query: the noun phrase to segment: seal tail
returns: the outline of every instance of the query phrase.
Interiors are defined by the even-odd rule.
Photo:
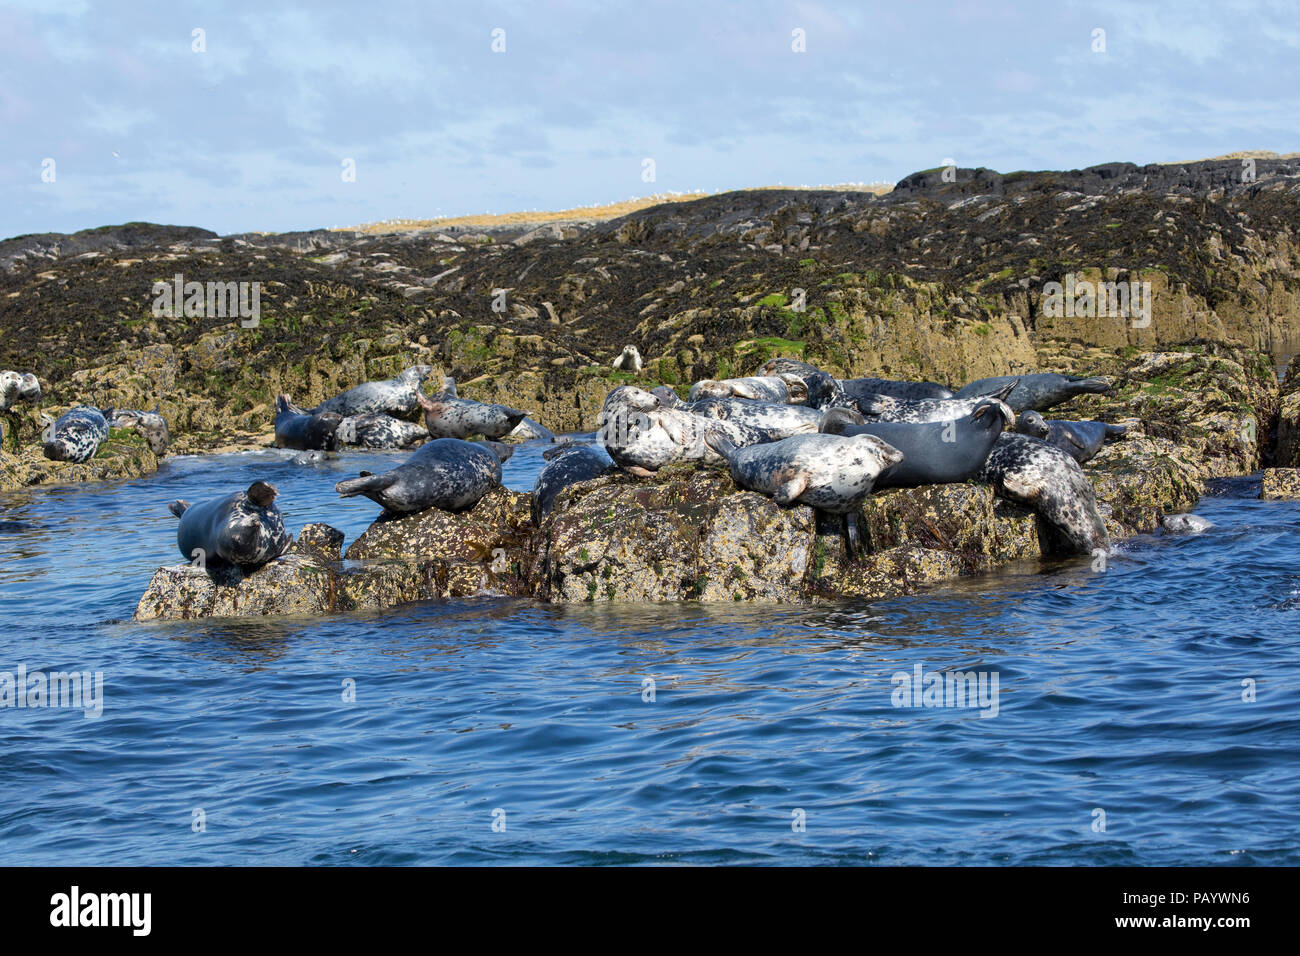
[[[382,491],[394,483],[396,478],[391,472],[386,474],[378,475],[363,473],[361,477],[338,482],[335,486],[335,491],[342,497],[348,497]]]
[[[169,504],[168,509],[174,516],[178,518],[182,517],[186,510],[190,508],[190,502],[183,499],[178,499]]]
[[[1108,440],[1119,438],[1125,436],[1128,430],[1127,426],[1107,424],[1106,429],[1105,439]]]
[[[835,434],[843,434],[844,429],[850,425],[860,425],[865,424],[866,420],[863,415],[854,409],[843,407],[827,408],[823,413],[818,429],[820,433]]]
[[[987,396],[1006,403],[1012,391],[1020,384],[1020,379],[1018,377],[1006,385]]]

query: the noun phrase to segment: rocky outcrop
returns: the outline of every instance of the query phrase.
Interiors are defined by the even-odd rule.
[[[5,429],[5,437],[0,443],[0,490],[10,490],[42,484],[57,484],[126,479],[151,474],[158,469],[158,459],[140,433],[131,429],[110,429],[108,439],[102,443],[92,459],[81,464],[45,459],[39,442],[40,426],[35,411],[20,416],[0,415],[0,427]]]
[[[1260,498],[1266,500],[1300,500],[1300,469],[1289,467],[1283,468],[1268,468],[1263,471]]]

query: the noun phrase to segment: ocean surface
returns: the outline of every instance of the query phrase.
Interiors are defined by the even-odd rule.
[[[1259,502],[1251,479],[1219,483],[1197,510],[1215,526],[1201,535],[1142,537],[1123,543],[1101,573],[1088,561],[1022,566],[895,600],[798,607],[751,605],[558,606],[488,596],[322,620],[233,620],[134,625],[130,616],[155,567],[180,562],[168,501],[220,496],[263,477],[277,484],[289,529],[326,520],[355,538],[379,510],[365,499],[338,500],[332,483],[365,467],[378,472],[399,455],[351,454],[322,466],[294,467],[283,452],[172,458],[148,479],[0,494],[0,672],[101,671],[103,709],[0,707],[0,864],[1300,864],[1300,504]],[[903,676],[953,672],[985,682],[975,706],[902,706]],[[527,444],[505,467],[509,486],[530,490],[545,446]]]

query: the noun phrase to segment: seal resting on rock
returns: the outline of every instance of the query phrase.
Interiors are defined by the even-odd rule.
[[[960,483],[979,474],[1004,427],[1015,421],[1015,415],[1005,403],[996,399],[982,399],[968,417],[945,422],[912,423],[892,422],[866,422],[861,415],[848,408],[833,408],[825,411],[821,425],[822,432],[850,436],[864,434],[874,435],[903,453],[902,461],[883,470],[875,481],[874,488],[911,487],[933,484]]]
[[[551,512],[556,497],[565,488],[575,483],[596,478],[616,470],[616,465],[604,450],[588,444],[567,444],[556,448],[546,450],[542,455],[548,462],[538,476],[533,489],[532,512],[534,524],[540,525],[542,520]]]
[[[159,457],[164,455],[169,445],[169,429],[166,421],[160,413],[160,405],[152,412],[110,408],[100,410],[110,427],[136,429],[142,433],[154,454]]]
[[[417,424],[393,417],[385,413],[376,412],[346,417],[338,425],[336,436],[339,444],[373,448],[404,448],[423,441],[429,437],[427,429]]]
[[[51,423],[42,438],[44,456],[49,460],[83,463],[94,457],[100,445],[109,436],[109,424],[99,409],[83,405],[74,407]],[[45,421],[49,422],[49,416],[44,416]]]
[[[33,374],[7,370],[0,372],[0,411],[6,411],[22,401],[34,404],[41,399],[42,393],[38,378]]]
[[[1073,553],[1086,554],[1109,549],[1109,539],[1104,520],[1097,509],[1094,488],[1075,459],[1059,449],[1039,439],[1006,431],[999,436],[979,476],[981,480],[991,485],[999,496],[1027,505],[1059,532]]]
[[[635,386],[620,386],[609,393],[602,408],[597,438],[615,462],[634,475],[647,478],[655,471],[673,462],[698,461],[721,463],[723,459],[703,440],[706,429],[717,428],[736,446],[745,446],[773,440],[770,433],[750,426],[704,418],[679,408],[662,408],[657,396]]]
[[[1016,413],[1028,410],[1045,410],[1081,394],[1099,394],[1108,391],[1113,383],[1109,377],[1094,377],[1088,378],[1051,373],[1038,373],[1018,376],[1007,375],[981,379],[968,384],[955,393],[955,398],[969,398],[992,393],[1010,383],[1015,383],[1005,400]]]
[[[181,520],[176,533],[178,548],[187,559],[201,559],[203,565],[218,564],[253,566],[264,564],[285,553],[292,540],[285,530],[281,513],[274,503],[278,491],[268,482],[256,481],[245,491],[193,505],[182,499],[171,503],[169,510]]]
[[[513,454],[510,446],[495,442],[471,442],[456,438],[439,438],[422,445],[406,462],[383,474],[361,473],[360,477],[339,482],[334,487],[341,497],[366,496],[394,514],[410,514],[434,507],[447,511],[460,511],[473,507],[487,492],[501,485],[502,463]]]
[[[705,398],[739,398],[783,404],[805,404],[808,399],[808,387],[799,376],[789,373],[767,376],[755,376],[736,379],[718,380],[703,380],[694,384],[690,389],[689,398],[692,402]]]
[[[332,412],[345,417],[377,412],[399,415],[411,412],[415,407],[422,383],[433,370],[429,365],[415,365],[389,379],[362,383],[323,402],[312,411],[316,413]]]
[[[505,437],[521,423],[528,413],[505,405],[483,403],[457,397],[444,391],[431,398],[418,394],[417,399],[424,412],[426,425],[430,434],[436,438],[456,438],[463,439],[475,434],[490,438]]]
[[[685,411],[708,418],[745,425],[766,431],[775,439],[782,439],[797,434],[812,433],[818,430],[822,417],[822,412],[808,406],[782,404],[741,399],[706,398],[676,406]]]
[[[910,400],[939,400],[952,398],[953,394],[948,388],[937,383],[925,381],[919,382],[894,380],[875,378],[855,378],[842,380],[837,383],[841,394],[850,399],[858,399],[881,395],[892,398]]]
[[[1005,402],[1006,396],[1014,386],[1013,381],[992,394],[968,398],[936,399],[902,399],[879,395],[850,400],[868,420],[919,423],[953,421],[970,415],[984,399],[990,398]]]
[[[276,445],[282,448],[298,450],[314,450],[335,451],[338,445],[338,430],[343,418],[336,412],[311,412],[293,404],[285,393],[277,396],[274,423]]]
[[[815,409],[823,408],[843,403],[844,395],[839,383],[834,377],[809,363],[789,358],[777,357],[769,360],[760,370],[762,376],[770,376],[785,373],[794,375],[802,380],[808,391],[807,405]]]
[[[845,515],[845,528],[851,554],[859,550],[856,513],[862,502],[871,493],[879,473],[903,460],[902,452],[873,435],[844,436],[822,433],[799,435],[780,441],[739,449],[718,430],[710,430],[704,439],[726,462],[733,479],[739,486],[770,496],[782,507],[802,503],[829,513]]]
[[[643,366],[642,356],[635,345],[626,345],[621,353],[612,363],[612,367],[618,370],[633,373],[641,373]]]
[[[1080,421],[1046,420],[1038,412],[1031,410],[1023,413],[1015,426],[1017,432],[1043,440],[1067,453],[1082,465],[1093,458],[1108,440],[1121,437],[1127,433],[1127,427],[1096,421]]]

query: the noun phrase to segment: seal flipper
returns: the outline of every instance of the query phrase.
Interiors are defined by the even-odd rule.
[[[844,516],[844,526],[846,537],[846,543],[849,559],[853,561],[862,550],[858,524],[858,517],[856,512],[846,512]]]
[[[1107,424],[1106,429],[1105,440],[1122,437],[1126,435],[1128,430],[1127,426]]]
[[[1020,378],[1016,379],[994,392],[984,397],[989,397],[997,399],[1003,402],[1007,401],[1011,393],[1020,383]]]
[[[399,478],[392,472],[380,475],[375,475],[363,472],[360,478],[341,481],[335,485],[335,491],[342,497],[349,497],[357,495],[366,495],[372,492],[379,492],[392,485]]]
[[[1087,446],[1079,440],[1077,436],[1067,429],[1063,433],[1064,437],[1073,445],[1082,451],[1087,451]]]
[[[180,518],[191,505],[187,500],[181,499],[177,499],[167,506],[169,510],[175,517]]]
[[[855,409],[844,407],[832,407],[825,410],[818,428],[819,432],[830,434],[843,434],[844,429],[849,425],[862,425],[866,423],[865,417]]]
[[[1035,501],[1042,493],[1042,487],[1027,484],[1015,478],[1003,476],[1002,481],[1003,489],[1017,500],[1027,503]]]
[[[807,474],[800,474],[779,486],[776,490],[773,497],[780,506],[792,506],[799,496],[806,490],[808,482]]]

